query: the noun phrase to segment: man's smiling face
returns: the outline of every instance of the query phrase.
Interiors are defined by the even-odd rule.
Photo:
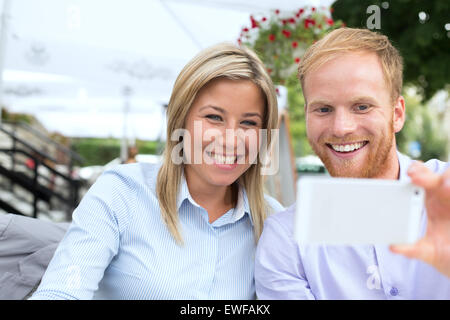
[[[338,56],[306,74],[304,82],[305,108],[308,139],[314,151],[321,159],[332,176],[370,178],[374,177],[396,179],[393,175],[394,169],[397,165],[395,133],[401,130],[404,122],[404,100],[401,96],[393,102],[391,96],[391,91],[386,83],[378,56],[374,53],[366,52],[349,52]]]

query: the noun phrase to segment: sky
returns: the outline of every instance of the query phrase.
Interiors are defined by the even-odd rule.
[[[328,6],[334,1],[254,0],[242,1],[228,0],[18,0],[9,0],[7,25],[0,46],[3,51],[0,60],[3,64],[2,101],[10,111],[33,113],[49,131],[56,131],[69,136],[123,137],[124,133],[124,121],[126,117],[126,136],[154,141],[164,130],[163,105],[168,102],[174,81],[184,65],[202,49],[219,42],[226,41],[236,42],[242,28],[249,25],[249,14],[257,16],[267,15],[272,9],[297,9],[305,5],[317,6]],[[0,5],[3,9],[8,0],[2,0]],[[129,94],[124,94],[127,87]],[[128,116],[124,117],[126,108]]]

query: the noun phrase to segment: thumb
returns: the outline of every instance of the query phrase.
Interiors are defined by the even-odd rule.
[[[434,251],[433,247],[427,240],[423,239],[414,244],[406,244],[390,245],[389,248],[393,253],[399,254],[411,259],[418,259],[423,261],[427,263],[431,263],[433,259]]]
[[[430,190],[435,188],[439,186],[440,182],[441,176],[433,172],[429,169],[421,162],[416,161],[410,165],[407,172],[411,179],[411,182],[418,186],[422,187],[426,190]]]

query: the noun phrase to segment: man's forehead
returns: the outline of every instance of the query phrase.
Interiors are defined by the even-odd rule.
[[[305,75],[304,82],[304,93],[309,105],[311,99],[320,98],[318,99],[336,98],[336,92],[346,96],[349,99],[358,99],[362,97],[371,97],[375,99],[379,96],[383,96],[389,93],[388,87],[385,80],[381,63],[378,57],[375,53],[367,52],[345,52],[322,64]]]

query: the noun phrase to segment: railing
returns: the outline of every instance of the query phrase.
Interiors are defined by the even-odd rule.
[[[30,126],[23,124],[13,124],[14,131],[8,130],[5,124],[1,123],[0,130],[10,138],[13,146],[9,148],[0,148],[0,154],[5,154],[9,156],[10,160],[10,169],[0,164],[0,175],[6,178],[10,181],[10,189],[13,190],[13,185],[18,185],[32,194],[33,217],[37,217],[38,213],[38,201],[40,200],[49,203],[53,199],[57,199],[63,204],[67,216],[67,220],[70,220],[73,209],[78,205],[79,197],[80,181],[72,176],[74,162],[80,162],[83,160],[78,154],[50,139]],[[58,163],[56,159],[23,139],[16,134],[16,126],[20,127],[48,145],[51,144],[63,153],[69,159],[68,163],[62,165]],[[19,214],[25,214],[12,205],[0,200],[0,207],[9,212]],[[63,181],[61,185],[56,184],[57,181]],[[20,159],[26,158],[26,162]]]

